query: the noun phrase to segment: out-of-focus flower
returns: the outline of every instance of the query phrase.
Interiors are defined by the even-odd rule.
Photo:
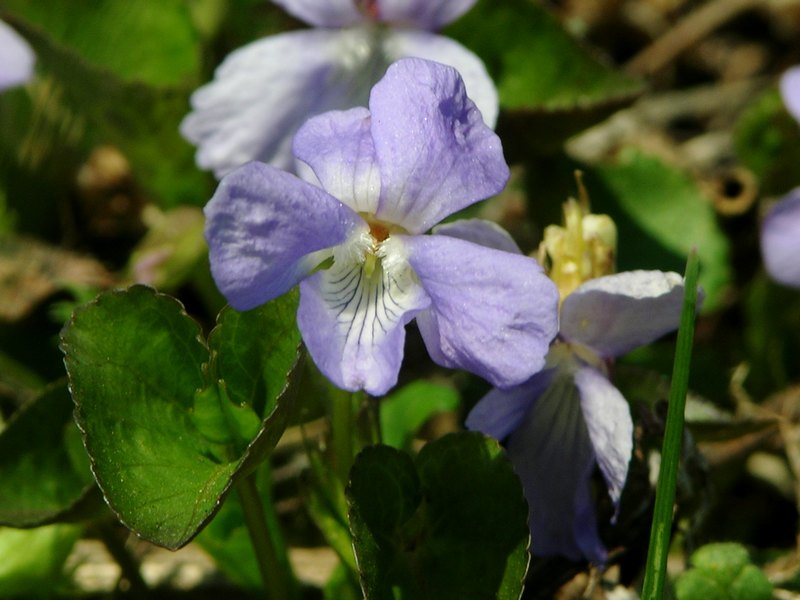
[[[296,168],[291,145],[294,134],[309,117],[327,111],[366,105],[370,88],[384,73],[389,64],[402,57],[418,57],[451,65],[460,72],[470,96],[479,108],[486,123],[493,127],[497,114],[497,92],[480,59],[455,41],[430,32],[457,18],[473,6],[474,0],[273,0],[290,13],[317,28],[279,34],[256,41],[231,53],[218,68],[213,81],[196,91],[191,98],[192,111],[181,124],[181,133],[198,147],[196,161],[201,168],[213,170],[218,177],[253,159],[292,171]]]
[[[310,119],[296,134],[294,154],[312,168],[323,189],[262,163],[250,163],[225,176],[205,210],[212,274],[231,305],[243,311],[268,301],[300,283],[299,327],[309,352],[321,371],[339,387],[382,395],[396,383],[402,357],[406,323],[415,318],[432,359],[443,366],[467,369],[502,387],[520,384],[543,366],[548,347],[557,330],[557,290],[534,259],[486,247],[464,238],[502,237],[497,228],[478,221],[443,226],[432,235],[422,235],[443,218],[504,188],[509,173],[498,137],[484,123],[455,69],[419,59],[404,59],[392,65],[372,90],[368,107],[326,113]]]
[[[28,44],[17,32],[4,22],[0,20],[0,91],[23,84],[32,77],[35,58],[32,50]]]
[[[626,479],[632,448],[633,426],[628,404],[608,378],[608,360],[652,341],[678,326],[683,296],[683,282],[680,274],[655,271],[636,271],[605,275],[601,272],[612,268],[616,237],[615,228],[608,217],[584,214],[573,200],[565,208],[567,228],[553,228],[542,247],[552,261],[552,269],[563,274],[559,279],[562,296],[559,338],[548,354],[546,367],[522,385],[506,390],[493,389],[476,405],[467,418],[466,427],[486,433],[506,443],[508,455],[520,477],[529,504],[533,554],[541,556],[561,555],[573,560],[585,558],[600,565],[606,561],[607,551],[599,537],[590,481],[596,464],[604,477],[611,500],[617,506]],[[585,274],[576,278],[570,264]]]
[[[771,278],[787,286],[800,287],[800,223],[800,188],[796,188],[771,208],[762,222],[760,240],[763,260],[767,271]],[[800,123],[800,66],[786,70],[780,81],[780,91],[787,111]]]

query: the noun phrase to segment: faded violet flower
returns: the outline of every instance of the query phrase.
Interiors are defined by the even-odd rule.
[[[32,77],[35,59],[33,52],[29,45],[17,32],[4,22],[0,20],[0,55],[2,59],[0,63],[0,91],[23,84]]]
[[[232,169],[254,159],[294,172],[296,163],[292,154],[292,138],[308,117],[328,111],[366,105],[371,87],[384,73],[389,64],[402,57],[418,57],[451,65],[460,72],[470,96],[482,113],[485,122],[493,127],[498,111],[496,90],[480,59],[455,41],[431,32],[456,19],[472,6],[476,0],[273,0],[288,12],[316,27],[267,37],[240,48],[228,56],[215,72],[215,80],[194,92],[191,100],[192,111],[181,124],[181,133],[198,147],[196,161],[201,168],[213,170],[219,178]]]
[[[680,274],[655,271],[634,271],[596,277],[598,268],[612,269],[616,232],[611,220],[601,215],[584,215],[573,200],[565,208],[567,228],[548,228],[544,239],[549,251],[559,250],[550,269],[565,297],[561,306],[559,338],[548,354],[546,367],[522,385],[507,390],[493,389],[471,410],[465,425],[505,442],[508,455],[521,480],[529,504],[533,554],[541,556],[560,555],[576,561],[584,557],[597,564],[605,563],[608,554],[598,534],[590,481],[596,464],[604,477],[611,500],[617,507],[626,478],[632,450],[633,425],[627,401],[608,379],[608,362],[613,358],[652,341],[677,327],[682,306],[683,282]],[[575,285],[575,276],[595,277]]]
[[[557,330],[557,290],[534,259],[485,247],[463,239],[473,233],[479,237],[492,227],[473,222],[450,224],[432,235],[422,235],[448,215],[502,190],[509,175],[498,137],[483,122],[454,68],[419,59],[404,59],[390,66],[384,78],[373,87],[367,108],[329,112],[310,119],[299,131],[294,142],[295,155],[312,168],[321,188],[271,166],[252,162],[225,176],[205,210],[212,273],[220,289],[234,308],[247,310],[281,295],[299,282],[301,295],[297,318],[303,339],[318,368],[339,387],[382,395],[396,383],[402,357],[406,323],[415,318],[431,357],[441,365],[469,370],[504,388],[521,383],[542,367],[548,347]]]
[[[800,287],[800,223],[800,188],[796,188],[771,208],[762,222],[760,239],[762,254],[766,270],[772,279],[785,285],[793,287]],[[783,74],[780,84],[781,94],[787,111],[800,123],[800,67],[794,67]]]

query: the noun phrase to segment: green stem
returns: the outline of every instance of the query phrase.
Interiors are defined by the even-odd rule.
[[[353,394],[339,389],[333,389],[331,396],[332,403],[331,410],[331,430],[333,457],[336,473],[340,481],[346,486],[349,479],[349,472],[354,458],[355,436],[353,401]]]
[[[645,575],[641,600],[660,600],[663,596],[667,559],[669,548],[677,477],[682,448],[685,403],[688,385],[697,298],[697,282],[699,271],[699,263],[696,251],[692,251],[686,265],[684,300],[677,340],[661,460]]]
[[[240,481],[236,488],[240,499],[245,521],[252,543],[267,596],[272,600],[292,600],[298,598],[297,587],[291,569],[287,552],[278,528],[277,516],[272,509],[272,502],[263,503],[256,482],[256,474],[252,473]]]
[[[141,574],[139,562],[131,554],[126,547],[124,542],[120,537],[118,527],[109,521],[98,524],[96,531],[109,553],[119,565],[122,573],[122,578],[127,581],[129,587],[127,591],[132,598],[147,598],[149,594],[149,589]]]

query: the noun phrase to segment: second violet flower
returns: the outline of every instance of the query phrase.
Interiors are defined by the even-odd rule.
[[[301,295],[297,318],[303,339],[318,368],[340,388],[383,395],[396,383],[403,353],[406,324],[415,318],[431,358],[441,365],[472,371],[502,388],[521,383],[540,369],[557,329],[558,290],[534,259],[480,245],[490,228],[483,222],[463,222],[423,235],[442,219],[503,189],[509,175],[498,136],[486,126],[455,68],[419,59],[404,59],[392,65],[370,93],[369,107],[325,113],[309,120],[299,131],[294,141],[294,154],[312,168],[322,188],[270,166],[252,162],[225,176],[205,210],[212,274],[233,308],[248,310],[280,295],[299,283]]]

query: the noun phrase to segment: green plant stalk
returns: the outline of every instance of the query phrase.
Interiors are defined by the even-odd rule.
[[[132,599],[143,599],[149,597],[149,589],[141,574],[140,566],[138,562],[127,549],[124,541],[119,538],[116,526],[108,520],[98,524],[96,530],[100,538],[108,551],[121,568],[122,576],[128,582],[129,588],[127,592]]]
[[[663,595],[677,477],[682,448],[685,403],[688,385],[697,299],[697,283],[699,272],[699,260],[694,249],[688,257],[685,275],[685,287],[683,305],[678,333],[660,468],[656,491],[656,496],[642,596],[642,600],[660,600]]]
[[[267,596],[271,600],[294,600],[298,598],[298,589],[291,568],[285,546],[279,531],[277,517],[272,510],[267,510],[256,485],[256,474],[252,473],[238,483],[237,490],[243,511],[245,521],[252,543]],[[273,506],[268,501],[267,506]]]
[[[349,479],[349,472],[354,459],[355,437],[355,416],[353,408],[353,393],[331,387],[331,439],[335,472],[342,483],[346,486]]]

